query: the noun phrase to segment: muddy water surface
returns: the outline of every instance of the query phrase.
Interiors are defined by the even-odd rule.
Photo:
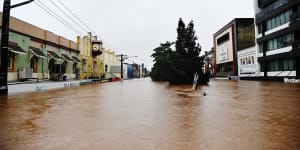
[[[33,93],[14,94],[7,97],[0,97],[0,150],[7,150],[96,150],[115,150],[126,149],[131,150],[154,149],[169,150],[228,149],[232,150],[237,149],[260,149],[264,150],[271,149],[284,149],[295,150],[300,149],[300,84],[287,84],[275,82],[237,81],[215,80],[210,82],[208,86],[202,86],[196,91],[192,91],[190,86],[170,86],[165,83],[156,83],[148,79],[142,79],[100,84],[72,88]],[[206,96],[202,95],[205,91]]]

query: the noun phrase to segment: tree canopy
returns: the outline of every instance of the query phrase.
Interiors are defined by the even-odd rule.
[[[203,58],[198,56],[201,52],[201,48],[200,44],[196,42],[197,38],[195,34],[193,21],[190,21],[187,27],[181,18],[180,18],[178,22],[177,33],[177,40],[174,42],[169,42],[161,43],[160,46],[154,49],[154,53],[150,56],[154,57],[154,65],[150,75],[153,81],[168,81],[172,84],[189,84],[193,82],[193,78],[196,71],[199,75],[199,83],[208,83],[208,75],[204,74],[202,69],[203,65]],[[175,43],[175,49],[172,49],[172,47]]]

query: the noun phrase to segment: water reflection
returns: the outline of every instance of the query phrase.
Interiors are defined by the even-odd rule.
[[[214,80],[205,86],[200,86],[197,91],[191,90],[191,85],[171,86],[166,83],[156,83],[148,79],[141,79],[84,86],[76,88],[64,89],[35,93],[11,95],[5,100],[0,100],[0,149],[9,150],[14,149],[67,149],[172,149],[179,150],[202,149],[298,149],[300,145],[300,86],[295,84],[288,84],[273,82],[239,81]],[[208,95],[203,95],[204,91]]]

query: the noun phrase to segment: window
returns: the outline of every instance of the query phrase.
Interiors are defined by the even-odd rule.
[[[294,35],[293,34],[290,34],[286,35],[279,37],[276,38],[268,41],[268,49],[267,49],[268,51],[273,50],[279,49],[285,47],[289,46],[291,45],[294,38]]]
[[[75,75],[77,67],[77,63],[73,63],[72,71]]]
[[[268,63],[268,71],[291,71],[296,70],[295,65],[295,59],[283,59],[285,60],[280,60],[272,61]]]
[[[267,30],[269,30],[284,24],[290,21],[290,19],[291,11],[289,10],[290,11],[283,12],[283,13],[268,20],[267,21]]]
[[[221,37],[217,39],[217,45],[219,45],[229,40],[229,33],[227,33]]]
[[[87,61],[88,60],[84,59],[82,61],[82,70],[83,72],[87,72]]]
[[[278,39],[273,39],[273,49],[278,49],[277,40]]]
[[[259,49],[259,53],[262,53],[263,51],[263,43],[259,43],[258,45]]]
[[[36,56],[32,56],[34,57],[31,57],[30,62],[30,67],[34,70],[32,71],[36,73],[37,71],[38,62],[38,58]]]
[[[62,73],[66,73],[67,71],[67,61],[64,61],[63,64],[64,72]]]
[[[284,24],[285,22],[285,17],[283,12],[280,16],[280,20],[281,24]]]
[[[13,61],[14,63],[14,58],[15,54],[9,51],[8,54],[8,70],[13,70],[14,68],[14,64]]]
[[[290,12],[288,11],[286,11],[284,15],[285,15],[286,22],[289,22],[290,20]]]
[[[283,63],[283,69],[284,71],[288,71],[289,69],[289,61],[288,60],[284,60]]]
[[[256,64],[254,62],[254,56],[251,56],[252,64]]]
[[[281,25],[281,23],[280,16],[277,16],[276,19],[276,25]]]
[[[108,65],[105,65],[105,72],[109,71],[108,70]]]

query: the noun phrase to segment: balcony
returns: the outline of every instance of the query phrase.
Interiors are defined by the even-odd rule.
[[[271,4],[265,8],[264,8],[259,12],[255,15],[256,21],[257,25],[258,24],[265,20],[278,14],[288,8],[288,4],[290,0],[277,0],[277,1]]]
[[[263,8],[267,7],[267,6],[275,1],[276,0],[258,0],[258,7],[263,9]]]
[[[290,22],[290,27],[292,31],[300,30],[300,11],[294,13],[290,16],[290,20],[291,24]]]

